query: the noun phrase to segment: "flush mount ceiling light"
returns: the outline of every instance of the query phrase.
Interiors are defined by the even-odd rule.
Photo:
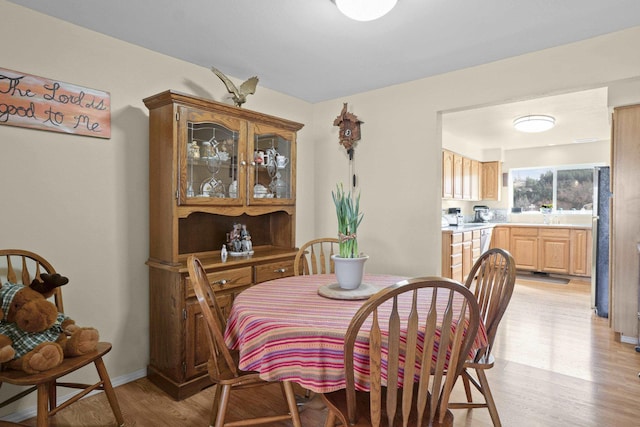
[[[361,21],[369,21],[377,19],[383,16],[393,9],[397,2],[397,0],[333,0],[339,10],[346,16],[354,20]]]
[[[523,132],[533,133],[546,131],[554,127],[555,123],[555,118],[551,116],[543,115],[528,115],[526,116],[520,117],[514,120],[513,125],[516,130]]]

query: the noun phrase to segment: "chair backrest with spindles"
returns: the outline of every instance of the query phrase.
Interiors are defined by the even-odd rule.
[[[340,241],[336,238],[320,238],[308,242],[301,246],[295,258],[294,265],[294,275],[304,275],[327,274],[334,273],[334,263],[330,256],[339,253],[338,245]]]
[[[461,371],[479,327],[479,310],[473,294],[460,283],[448,279],[431,277],[406,280],[384,289],[368,299],[354,316],[346,333],[345,348],[345,370],[348,420],[354,424],[358,416],[356,393],[354,361],[355,347],[362,345],[362,337],[368,337],[370,365],[369,382],[370,386],[369,401],[371,425],[379,425],[385,419],[384,425],[394,425],[391,420],[399,417],[410,425],[431,425],[434,420],[444,421],[449,396],[457,376]],[[413,387],[403,384],[407,378],[414,378]],[[414,419],[409,423],[410,414],[422,420],[416,424]],[[411,309],[398,310],[400,304]],[[434,351],[422,351],[423,347]],[[380,311],[383,304],[388,308]],[[437,336],[438,344],[434,345]]]
[[[36,253],[24,250],[16,249],[0,249],[0,277],[1,285],[7,282],[29,286],[34,279],[40,279],[40,275],[44,273],[51,274],[55,274],[56,272],[53,266],[45,259]],[[59,312],[64,312],[61,288],[56,288],[53,294],[54,302]]]
[[[489,355],[492,349],[497,332],[498,326],[506,310],[514,290],[516,275],[515,260],[508,251],[498,248],[493,248],[482,254],[475,263],[466,281],[465,286],[473,291],[480,308],[481,319],[484,323],[487,335],[488,347],[478,354],[477,359]]]

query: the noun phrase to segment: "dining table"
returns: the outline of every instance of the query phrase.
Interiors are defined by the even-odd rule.
[[[346,331],[353,317],[369,295],[402,281],[405,277],[391,275],[365,274],[360,294],[352,294],[336,289],[336,279],[334,274],[320,274],[286,277],[260,283],[245,290],[235,297],[225,331],[225,341],[228,347],[239,351],[239,366],[241,370],[257,371],[262,379],[269,381],[292,381],[313,392],[326,393],[345,388],[344,355],[344,343]],[[487,345],[485,326],[481,324],[468,357],[472,358],[476,351]],[[356,380],[356,387],[362,390],[368,390],[364,376],[361,381]],[[399,303],[399,310],[410,310],[410,299]],[[446,305],[447,297],[435,299],[437,305]],[[368,359],[359,357],[357,363],[365,364]],[[424,292],[424,298],[430,298],[432,292]],[[368,371],[368,366],[360,366],[363,372]],[[359,346],[361,350],[366,353],[366,346]],[[436,346],[439,335],[439,330],[436,334]]]

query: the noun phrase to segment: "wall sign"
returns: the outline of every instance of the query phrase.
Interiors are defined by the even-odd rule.
[[[6,69],[0,67],[0,124],[88,136],[110,139],[110,96],[108,92],[101,91]]]

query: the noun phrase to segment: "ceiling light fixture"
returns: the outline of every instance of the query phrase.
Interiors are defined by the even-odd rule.
[[[533,133],[547,131],[555,126],[555,118],[551,116],[543,115],[529,115],[521,117],[514,120],[513,125],[516,130],[523,132]]]
[[[383,16],[393,9],[397,2],[397,0],[333,0],[339,10],[346,16],[354,20],[361,21],[371,21],[379,18]]]

